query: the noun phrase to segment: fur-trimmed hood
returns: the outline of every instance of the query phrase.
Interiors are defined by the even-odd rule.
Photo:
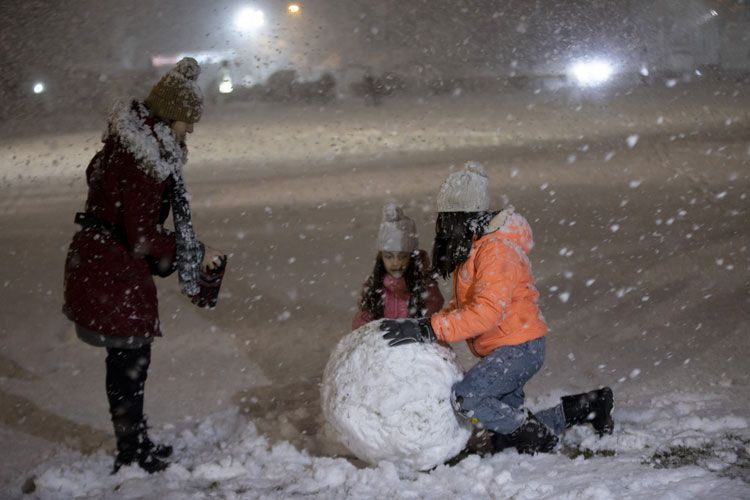
[[[164,181],[170,175],[181,170],[187,158],[187,150],[178,140],[169,126],[152,118],[144,104],[139,101],[132,101],[129,105],[119,100],[113,107],[110,113],[107,131],[103,138],[103,142],[113,138],[134,157],[139,169],[160,182]]]
[[[513,206],[509,206],[492,218],[487,227],[486,234],[497,232],[502,238],[513,241],[522,249],[525,254],[529,254],[534,246],[533,235],[530,226],[525,218],[516,212]]]

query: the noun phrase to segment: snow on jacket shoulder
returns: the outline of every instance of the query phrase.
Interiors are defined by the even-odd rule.
[[[527,254],[533,249],[533,236],[527,220],[510,208],[501,212],[491,220],[485,235],[473,242],[469,258],[453,272],[453,296],[449,308],[432,316],[431,323],[439,340],[447,342],[467,340],[473,354],[484,357],[498,347],[506,345],[517,345],[546,335],[548,328],[538,306],[539,294],[534,285],[534,278]]]

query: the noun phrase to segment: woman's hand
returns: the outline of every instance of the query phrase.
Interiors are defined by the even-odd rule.
[[[213,270],[219,267],[226,258],[226,255],[222,252],[206,245],[205,248],[204,257],[201,265],[201,269],[205,271]]]

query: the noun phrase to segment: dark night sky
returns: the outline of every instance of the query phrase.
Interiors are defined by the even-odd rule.
[[[561,61],[594,50],[628,58],[641,52],[645,43],[655,38],[654,27],[660,15],[671,15],[668,8],[660,14],[653,5],[672,5],[672,11],[684,11],[686,19],[692,15],[688,6],[699,13],[728,5],[743,4],[740,0],[717,1],[683,0],[397,0],[301,0],[302,15],[294,19],[285,12],[288,2],[265,0],[252,1],[150,0],[131,2],[108,0],[0,0],[0,58],[6,66],[2,79],[44,69],[49,71],[82,68],[106,71],[121,67],[146,68],[151,54],[173,54],[187,51],[243,49],[252,51],[260,41],[249,36],[240,36],[233,28],[233,16],[241,6],[253,5],[266,11],[266,57],[282,60],[295,52],[311,67],[333,57],[344,62],[394,66],[393,70],[417,63],[450,68],[498,70],[516,61],[522,66]]]
[[[290,42],[308,45],[310,50],[324,52],[334,50],[349,52],[345,57],[357,57],[376,50],[409,51],[413,58],[442,59],[461,61],[495,60],[499,53],[530,55],[552,50],[551,45],[567,46],[603,38],[616,39],[624,32],[626,2],[566,0],[562,2],[517,0],[445,0],[393,2],[307,0],[303,3],[303,16],[293,20],[284,14],[286,2],[253,2],[267,13],[268,25],[290,35]],[[105,0],[4,2],[2,4],[0,50],[5,53],[2,59],[44,64],[77,63],[120,64],[123,60],[144,58],[148,53],[171,53],[189,50],[226,49],[241,43],[232,27],[232,17],[243,2],[183,0],[126,2]]]

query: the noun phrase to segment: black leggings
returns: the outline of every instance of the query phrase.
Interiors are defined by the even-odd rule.
[[[137,433],[144,422],[143,412],[144,402],[144,388],[151,356],[151,348],[150,343],[136,349],[127,349],[107,348],[106,367],[106,390],[110,408],[110,412],[116,436],[131,435]]]

